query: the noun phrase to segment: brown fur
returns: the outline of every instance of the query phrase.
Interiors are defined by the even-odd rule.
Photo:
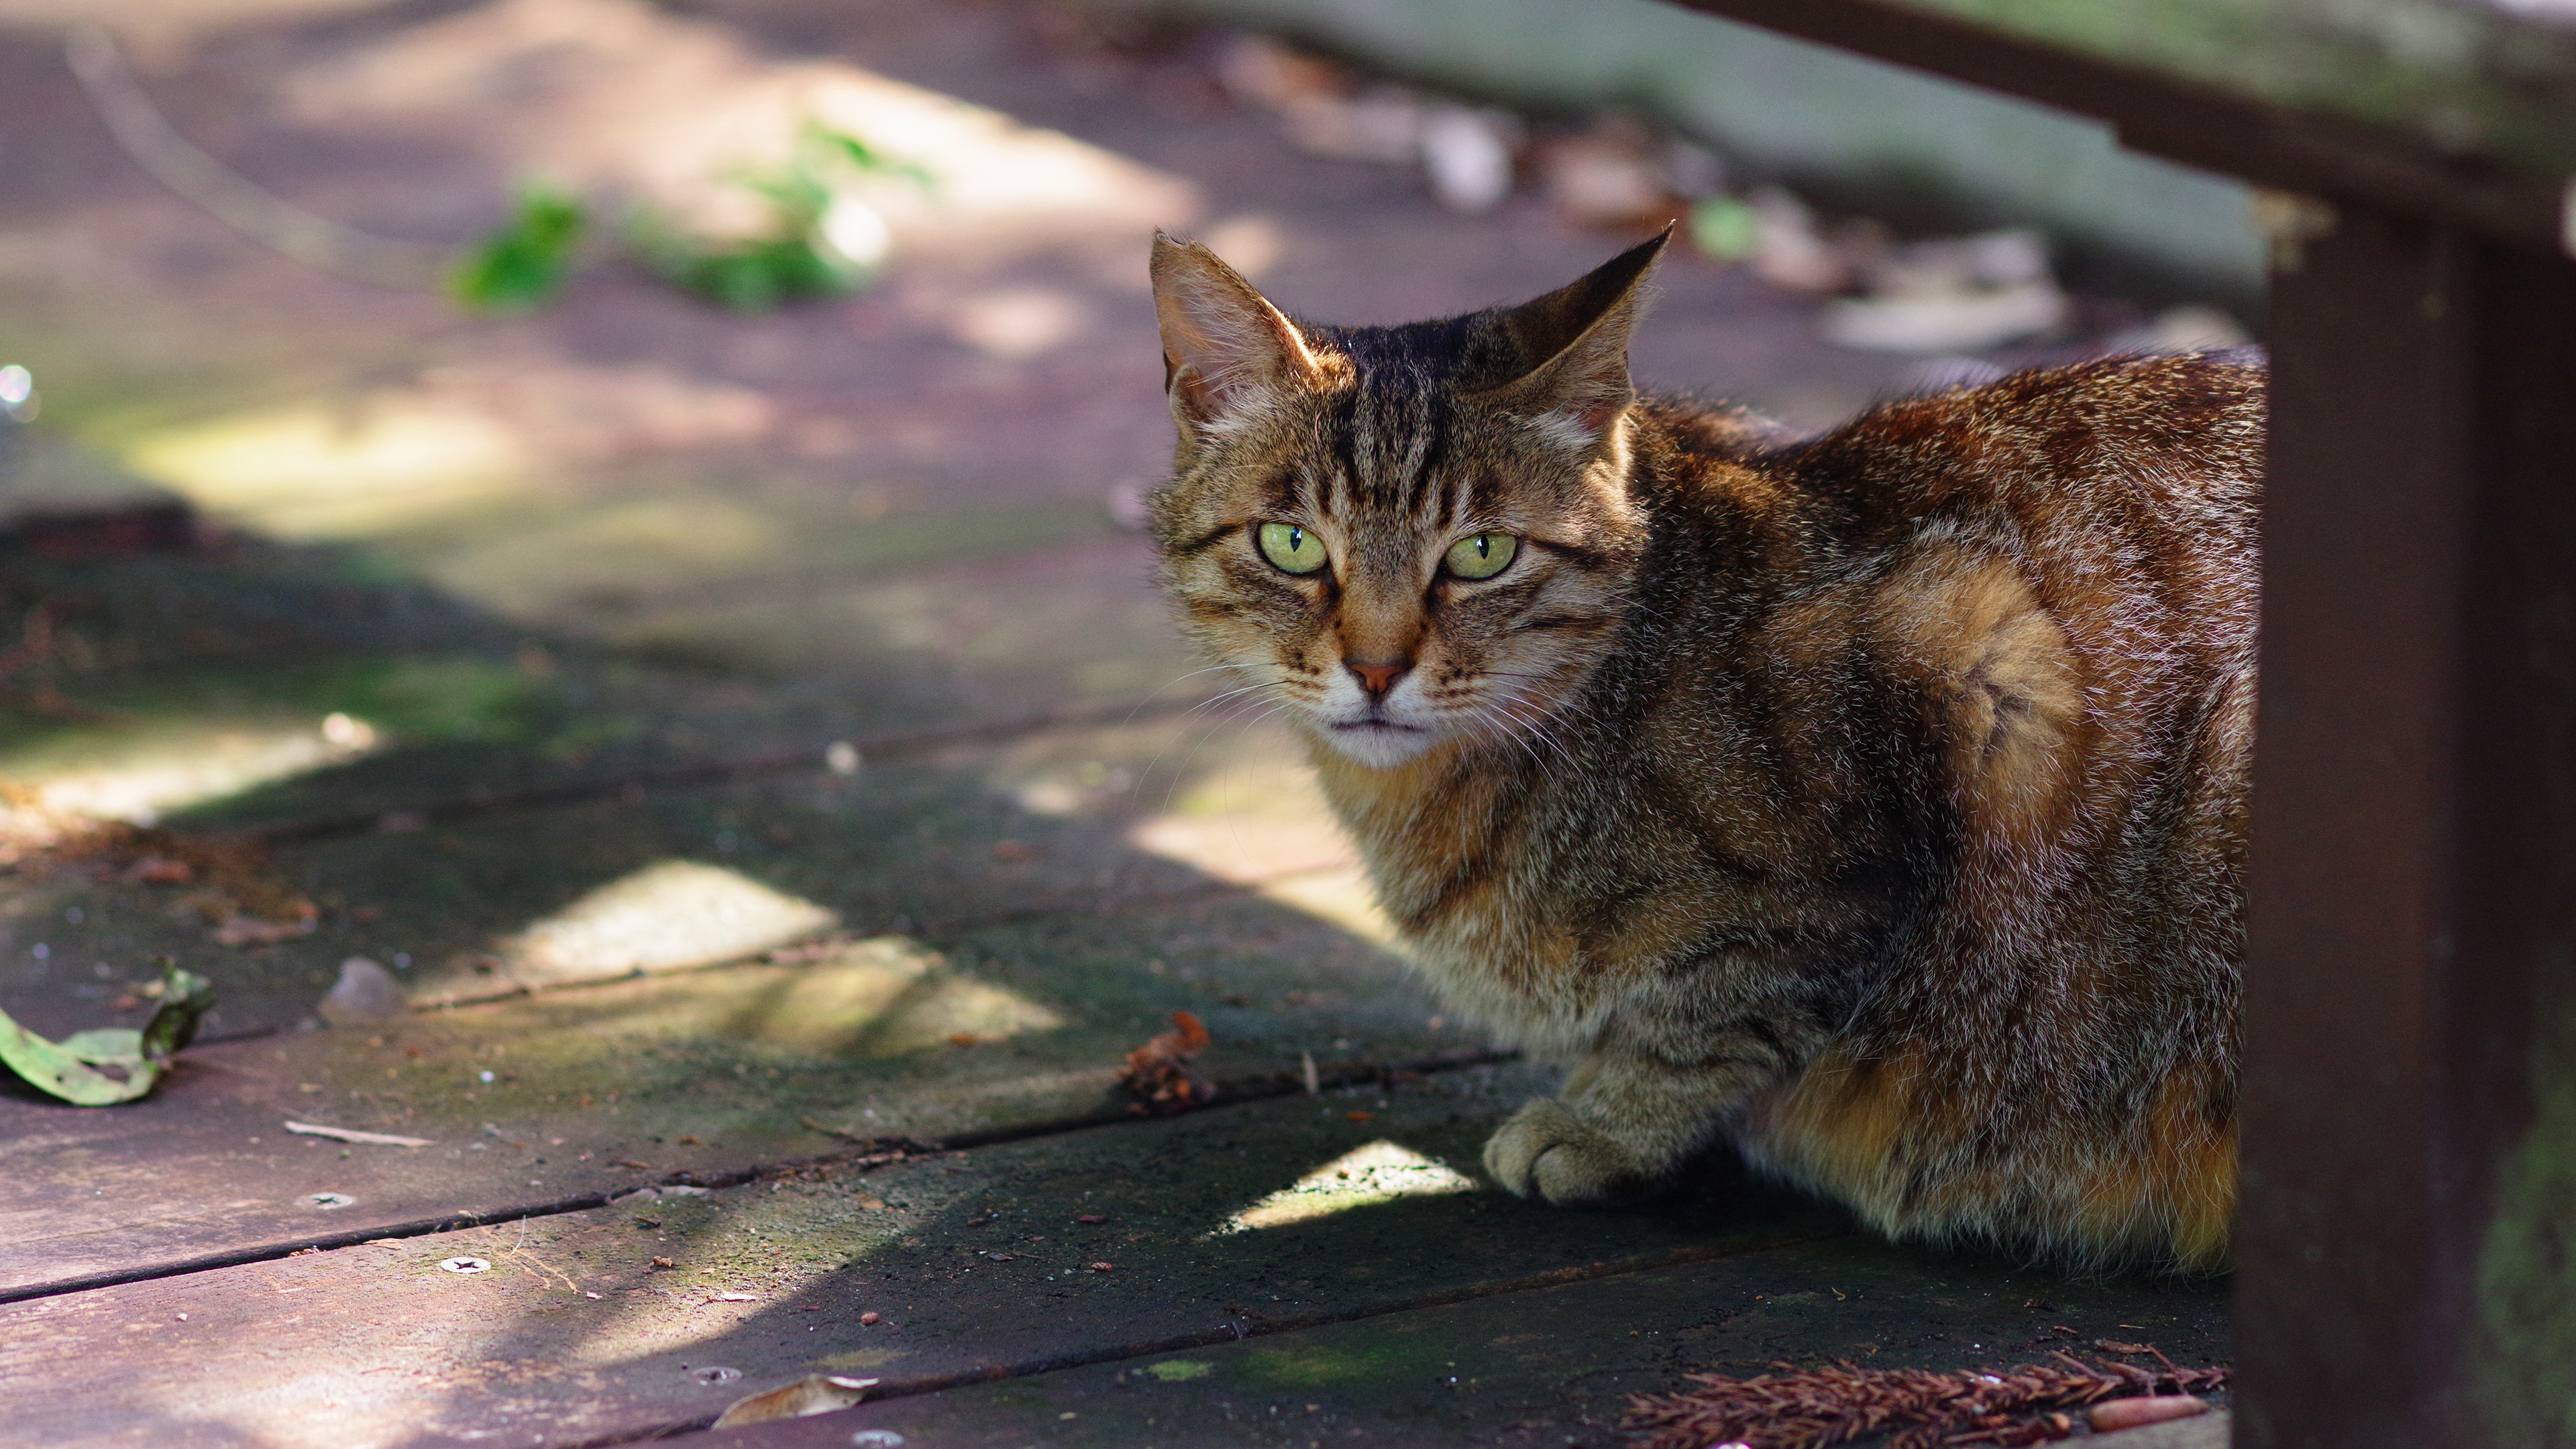
[[[1154,265],[1180,443],[1175,477],[1154,502],[1167,584],[1192,632],[1309,734],[1319,775],[1419,962],[1450,1000],[1504,1039],[1572,1065],[1562,1093],[1526,1106],[1488,1145],[1487,1166],[1512,1190],[1574,1205],[1629,1199],[1722,1139],[1771,1172],[1837,1197],[1891,1236],[1996,1241],[2078,1264],[2224,1265],[2232,1198],[2244,795],[2250,742],[2262,373],[2226,358],[2115,358],[1888,405],[1816,440],[1789,440],[1742,413],[1632,393],[1624,357],[1653,243],[1528,306],[1401,328],[1342,329],[1293,322],[1202,249],[1162,241]],[[1256,532],[1283,521],[1324,541],[1330,566],[1301,577],[1266,562]],[[1444,550],[1479,533],[1520,539],[1515,561],[1484,582],[1442,572]]]

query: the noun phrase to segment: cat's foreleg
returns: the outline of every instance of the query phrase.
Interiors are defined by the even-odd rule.
[[[1722,1059],[1680,1065],[1641,1055],[1595,1053],[1577,1065],[1558,1096],[1529,1101],[1492,1136],[1483,1152],[1487,1172],[1509,1192],[1569,1207],[1612,1207],[1641,1198],[1713,1139],[1726,1115],[1773,1078],[1776,1067],[1760,1060]]]

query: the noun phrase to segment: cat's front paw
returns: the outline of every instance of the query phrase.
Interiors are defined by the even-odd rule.
[[[1538,1098],[1527,1103],[1490,1138],[1483,1153],[1488,1174],[1513,1194],[1567,1207],[1610,1207],[1632,1202],[1645,1194],[1651,1176],[1633,1152],[1601,1130],[1583,1121],[1559,1098]]]

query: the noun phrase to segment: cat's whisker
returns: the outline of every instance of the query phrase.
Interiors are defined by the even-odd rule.
[[[1251,693],[1271,687],[1268,682],[1255,682],[1201,701],[1182,713],[1184,718]],[[1161,746],[1138,774],[1136,783],[1130,790],[1131,806],[1138,798],[1138,794],[1172,748],[1168,741]],[[1234,665],[1219,665],[1210,668],[1234,669]]]

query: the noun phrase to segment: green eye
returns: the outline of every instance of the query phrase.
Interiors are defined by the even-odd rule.
[[[1513,535],[1487,533],[1468,537],[1453,544],[1444,557],[1444,567],[1452,576],[1466,580],[1481,580],[1495,576],[1510,564],[1516,555],[1519,540]]]
[[[1261,554],[1273,565],[1290,574],[1305,575],[1314,573],[1324,568],[1328,560],[1322,542],[1310,531],[1293,524],[1272,522],[1260,524],[1256,534]]]

